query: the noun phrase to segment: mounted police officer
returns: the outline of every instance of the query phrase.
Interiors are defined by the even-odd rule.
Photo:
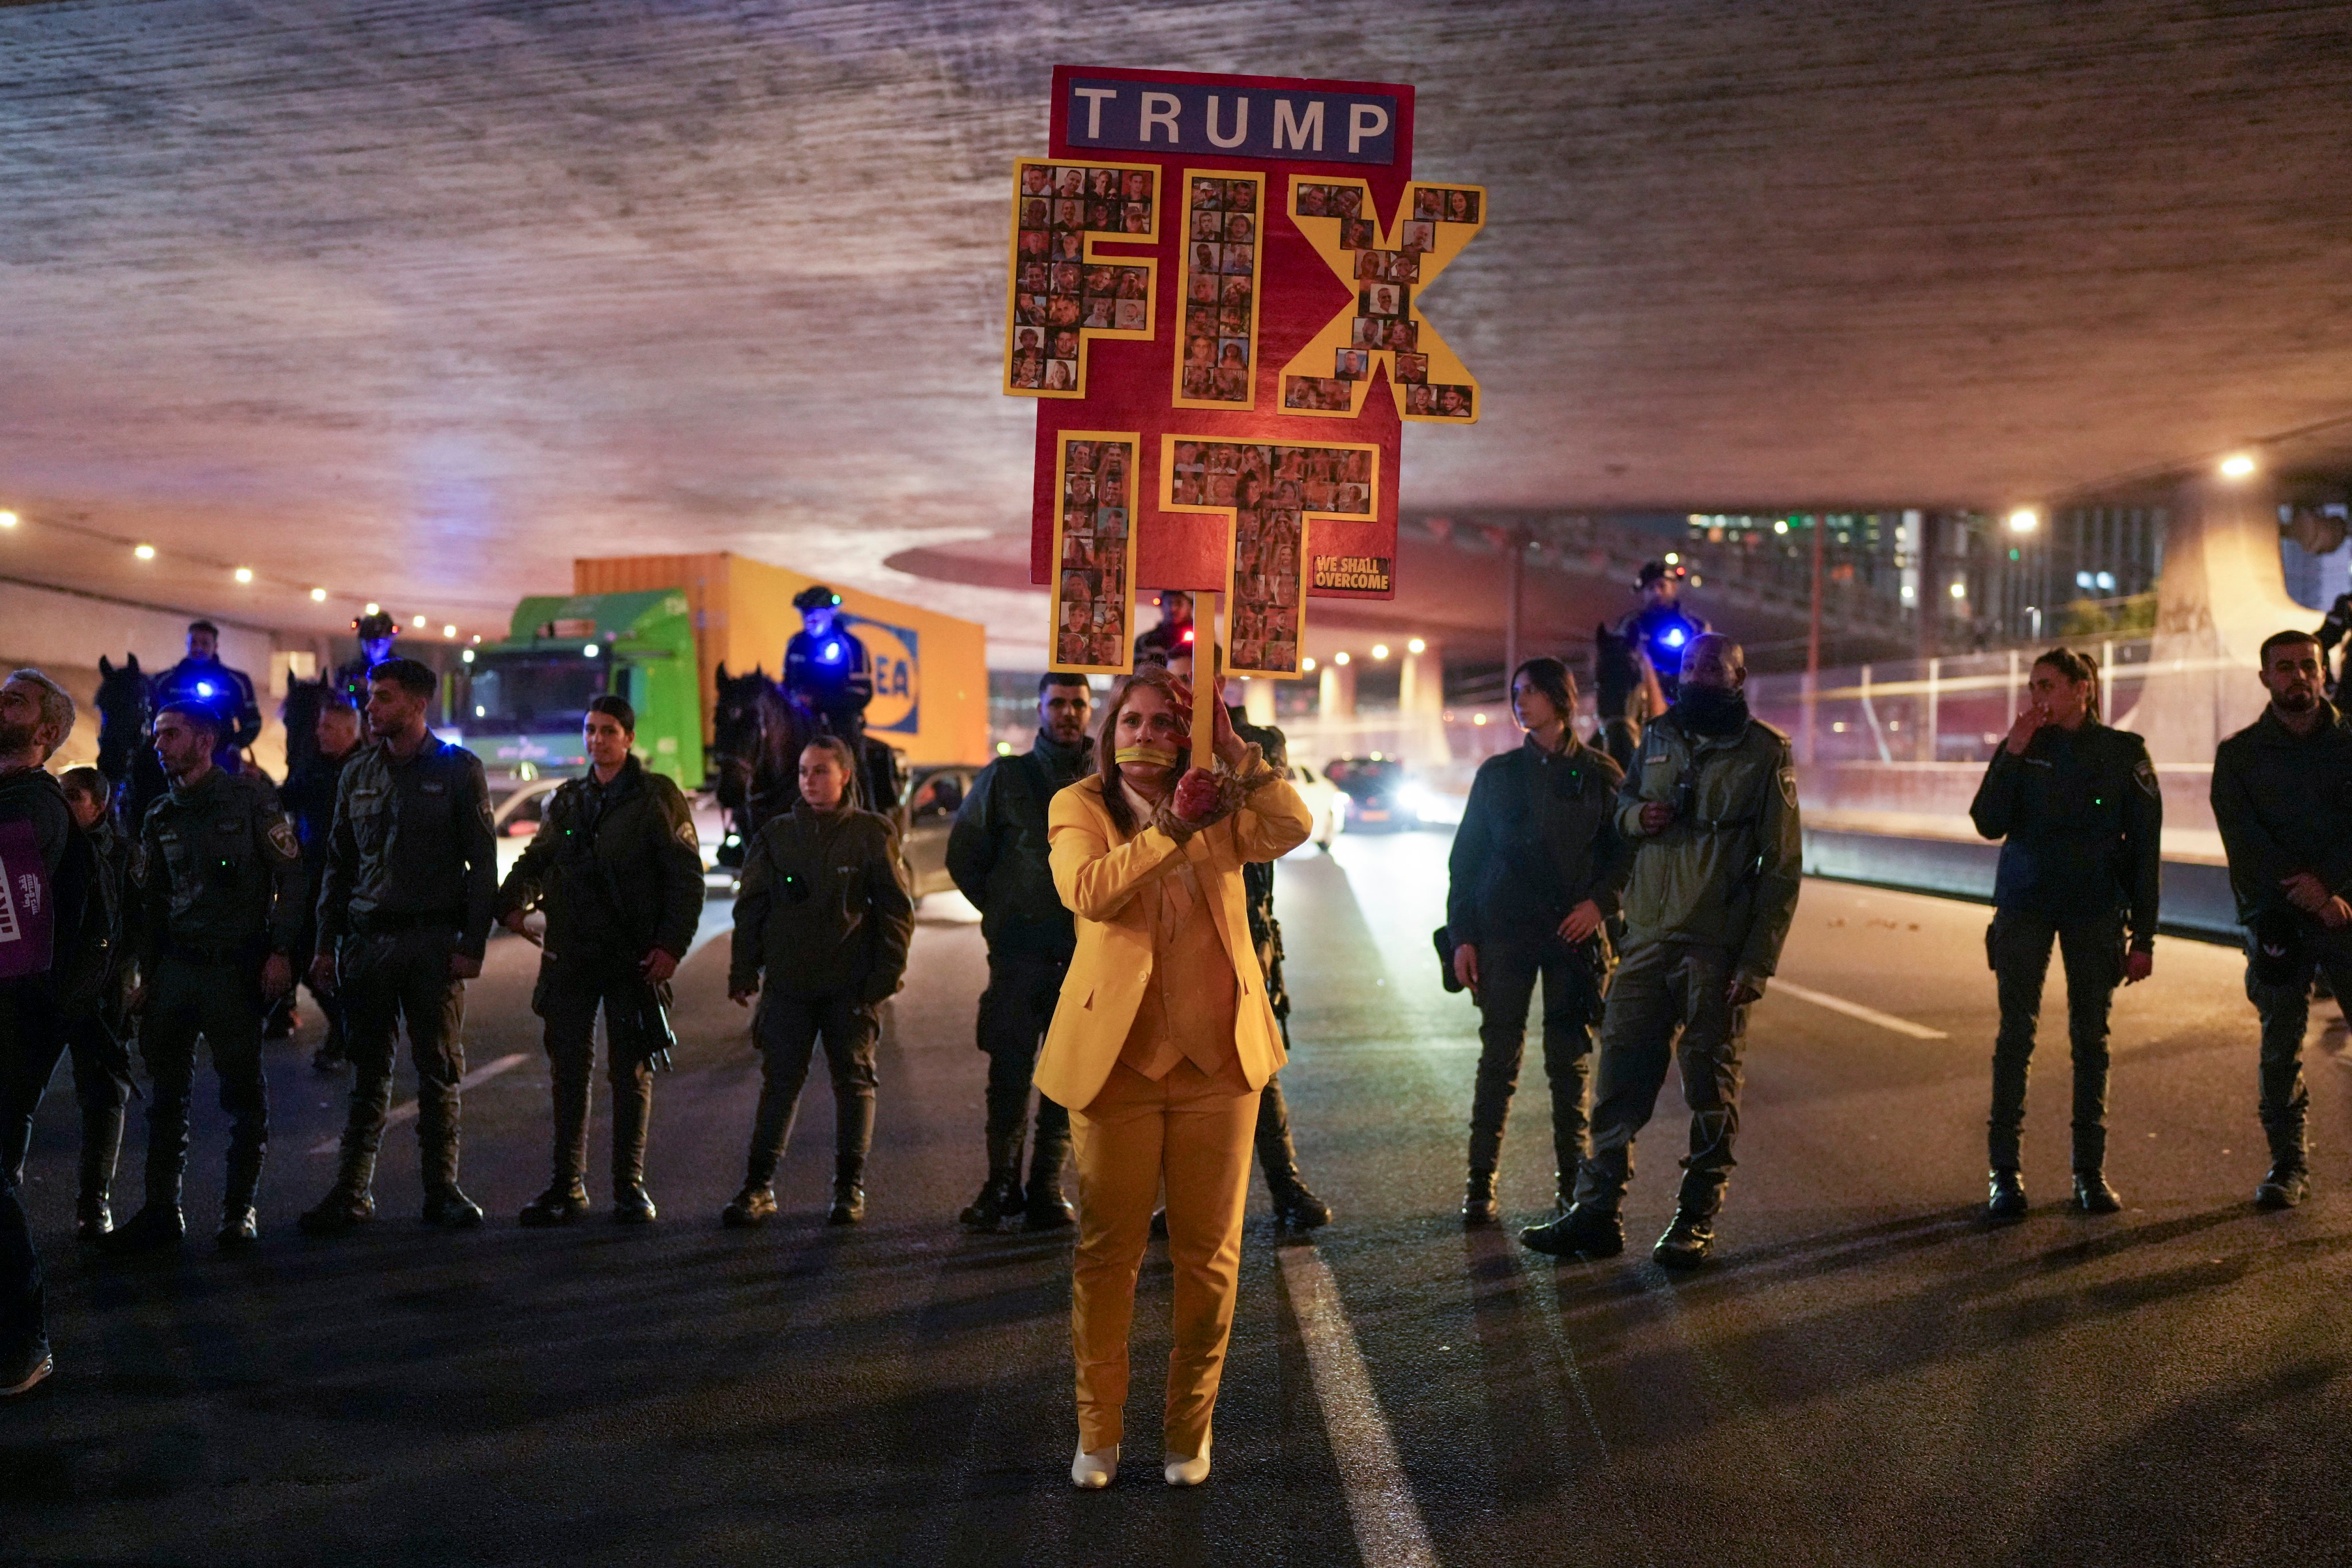
[[[389,614],[374,610],[353,620],[353,632],[361,647],[356,658],[343,662],[335,671],[334,686],[355,711],[364,711],[369,700],[369,672],[376,666],[393,658],[397,632],[396,623]]]
[[[2019,1152],[2029,1067],[2053,942],[2065,967],[2073,1068],[2073,1202],[2086,1214],[2111,1214],[2122,1205],[2104,1174],[2109,1013],[2116,986],[2149,977],[2159,898],[2161,805],[2158,782],[2141,737],[2105,726],[2097,718],[2097,669],[2084,657],[2061,647],[2040,656],[2031,670],[2028,704],[1995,752],[1969,811],[1981,836],[2004,840],[1996,873],[1995,918],[1987,934],[1988,956],[1997,976],[2000,1021],[1994,1051],[1989,1140],[1989,1217],[2012,1220],[2027,1211]]]
[[[1528,1245],[1546,1253],[1611,1257],[1623,1248],[1620,1205],[1633,1171],[1633,1141],[1651,1115],[1672,1058],[1693,1119],[1675,1216],[1652,1253],[1663,1267],[1693,1268],[1707,1259],[1734,1158],[1746,1016],[1776,969],[1801,890],[1801,832],[1788,738],[1748,713],[1743,651],[1728,637],[1707,632],[1692,640],[1682,664],[1676,703],[1644,732],[1639,757],[1617,795],[1616,828],[1637,846],[1623,900],[1626,942],[1605,1004],[1591,1125],[1591,1152],[1580,1169],[1572,1206],[1561,1218],[1522,1233]]]
[[[259,738],[264,724],[253,681],[245,672],[226,667],[218,658],[219,627],[202,618],[187,626],[186,657],[153,679],[152,699],[156,711],[173,702],[194,703],[211,710],[216,718],[219,746],[215,763],[233,773],[240,766],[241,754]]]
[[[1679,671],[1687,650],[1696,637],[1711,629],[1707,622],[1680,605],[1679,593],[1689,574],[1684,566],[1656,560],[1645,563],[1639,572],[1635,587],[1643,605],[1621,620],[1617,634],[1648,660],[1665,702],[1671,704],[1678,696]]]
[[[616,1221],[649,1224],[657,1214],[643,1183],[654,1061],[671,1043],[663,1013],[669,981],[691,945],[704,901],[703,866],[688,804],[672,779],[645,768],[632,752],[635,715],[625,699],[608,694],[591,698],[583,723],[589,773],[559,785],[546,805],[544,822],[499,890],[499,917],[509,929],[526,935],[526,913],[535,906],[547,914],[540,975],[532,1007],[544,1020],[554,1100],[553,1175],[549,1188],[520,1213],[523,1226],[569,1224],[590,1208],[584,1176],[594,1054],[593,1026],[600,1005],[604,1014],[614,1109],[612,1173]]]
[[[184,1235],[180,1193],[189,1144],[189,1105],[198,1035],[208,1044],[231,1130],[218,1243],[228,1247],[257,1240],[255,1200],[268,1142],[267,1092],[261,1065],[263,1016],[293,983],[291,952],[299,935],[306,888],[299,846],[269,784],[257,774],[231,774],[215,765],[219,721],[213,708],[197,701],[174,701],[158,710],[155,748],[171,784],[150,807],[141,834],[137,878],[143,910],[139,924],[139,985],[131,1004],[142,1018],[139,1047],[152,1084],[144,1206],[108,1241],[125,1252],[176,1246]]]
[[[794,596],[793,606],[803,614],[804,629],[790,637],[784,656],[783,684],[786,694],[821,715],[833,733],[856,742],[864,733],[865,712],[875,692],[866,647],[840,620],[841,595],[824,584],[814,584]]]
[[[391,1099],[395,1027],[404,1023],[418,1081],[418,1132],[426,1224],[457,1229],[480,1225],[483,1213],[457,1185],[464,982],[479,975],[497,890],[496,847],[484,770],[474,753],[432,736],[425,719],[438,681],[428,666],[395,658],[371,670],[368,722],[374,742],[343,773],[318,908],[320,954],[310,968],[313,985],[337,990],[345,1009],[348,1050],[356,1072],[338,1175],[327,1196],[301,1216],[301,1228],[313,1235],[341,1235],[374,1218],[372,1180]]]
[[[1522,664],[1511,680],[1512,710],[1527,734],[1524,745],[1480,764],[1451,852],[1446,934],[1454,944],[1453,970],[1481,1009],[1481,1047],[1471,1113],[1465,1223],[1492,1226],[1499,1216],[1496,1174],[1507,1118],[1521,1066],[1528,1009],[1539,975],[1543,984],[1542,1055],[1550,1091],[1559,1205],[1565,1212],[1587,1147],[1586,1079],[1604,991],[1607,921],[1617,913],[1633,850],[1613,824],[1615,797],[1625,775],[1609,756],[1579,742],[1571,727],[1578,700],[1574,680],[1562,661],[1542,657]]]
[[[2309,1191],[2305,1128],[2309,1096],[2300,1068],[2314,973],[2326,977],[2336,997],[2352,997],[2352,721],[2320,695],[2325,671],[2323,641],[2299,630],[2272,635],[2261,647],[2261,679],[2272,700],[2257,721],[2222,742],[2215,756],[2210,794],[2249,949],[2247,990],[2260,1018],[2259,1111],[2273,1163],[2254,1196],[2258,1206],[2275,1209],[2297,1205]]]
[[[1021,1176],[1034,1064],[1076,947],[1075,921],[1055,889],[1048,857],[1047,806],[1054,794],[1089,773],[1095,763],[1087,731],[1092,698],[1084,675],[1048,672],[1038,683],[1036,741],[1029,753],[997,758],[981,773],[958,811],[945,853],[946,867],[960,890],[982,913],[990,978],[978,1005],[977,1045],[989,1058],[986,1110],[987,1181],[959,1220],[966,1227],[991,1232],[1016,1220],[1035,1230],[1067,1228],[1075,1219],[1059,1184],[1069,1145],[1068,1110],[1040,1096],[1025,1188]]]

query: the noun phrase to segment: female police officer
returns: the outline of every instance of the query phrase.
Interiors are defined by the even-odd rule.
[[[2095,666],[2063,647],[2042,655],[2032,668],[2029,705],[1992,759],[1969,812],[1980,835],[2004,840],[1996,876],[1996,915],[1988,934],[1988,955],[1998,976],[2000,1015],[1989,1129],[1990,1218],[2014,1218],[2027,1211],[2018,1155],[2028,1068],[2053,939],[2064,962],[2074,1068],[2073,1155],[2075,1204],[2088,1214],[2114,1213],[2121,1204],[2103,1174],[2109,1009],[2115,987],[2148,977],[2158,918],[2161,807],[2158,782],[2143,739],[2098,722]]]

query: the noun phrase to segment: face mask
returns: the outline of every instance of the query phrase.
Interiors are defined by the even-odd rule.
[[[1165,768],[1175,766],[1179,755],[1171,750],[1151,745],[1117,747],[1114,756],[1115,763],[1121,764],[1135,763]]]
[[[1703,733],[1718,734],[1737,728],[1746,721],[1748,712],[1743,693],[1729,689],[1686,684],[1681,689],[1675,708],[1693,728]]]

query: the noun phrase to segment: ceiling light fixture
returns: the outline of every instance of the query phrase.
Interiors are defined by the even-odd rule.
[[[235,569],[233,574],[235,580],[241,584],[250,584],[254,579],[254,574],[251,568],[240,566]]]
[[[134,546],[133,552],[135,558],[143,562],[155,560],[156,550],[152,544],[141,543]]]
[[[328,596],[328,591],[322,587],[314,587],[310,592],[310,596],[312,601],[318,603],[324,603]]]
[[[2255,458],[2249,453],[2241,452],[2229,455],[2220,462],[2219,470],[2222,477],[2231,479],[2242,479],[2252,476],[2256,470],[2257,466]]]
[[[1426,644],[1423,638],[1416,637],[1408,640],[1407,648],[1409,653],[1417,655],[1426,652]]]
[[[2040,519],[2037,510],[2029,507],[2021,507],[2012,510],[2007,517],[2007,526],[2012,533],[2022,535],[2033,533],[2039,528]]]

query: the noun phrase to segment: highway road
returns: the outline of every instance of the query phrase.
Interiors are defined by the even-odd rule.
[[[758,1074],[713,943],[682,971],[679,1069],[659,1081],[650,1168],[661,1224],[521,1232],[512,1215],[545,1182],[546,1071],[527,1004],[532,952],[502,937],[469,1005],[470,1061],[520,1058],[467,1093],[466,1182],[493,1222],[456,1237],[416,1225],[414,1140],[397,1130],[378,1184],[387,1219],[340,1243],[301,1238],[291,1222],[327,1182],[343,1081],[311,1073],[307,1039],[271,1049],[274,1136],[260,1248],[226,1260],[204,1243],[154,1261],[101,1260],[70,1241],[73,1106],[61,1074],[31,1161],[61,1369],[42,1394],[0,1412],[0,1562],[152,1563],[1559,1564],[2309,1563],[2352,1561],[2352,1498],[2336,1445],[2352,1419],[2352,1089],[2340,1029],[2312,1043],[2315,1196],[2298,1212],[2258,1214],[2253,1026],[2232,950],[2164,941],[2154,980],[2118,1000],[2110,1171],[2126,1211],[2095,1220],[2067,1211],[2063,1026],[2047,1029],[2028,1111],[2029,1219],[1997,1229],[1979,1220],[1993,1001],[1979,907],[1821,881],[1808,884],[1778,986],[1753,1015],[1743,1142],[1716,1266],[1670,1278],[1645,1257],[1669,1214],[1682,1111],[1671,1086],[1643,1151],[1623,1259],[1556,1264],[1456,1218],[1476,1017],[1439,988],[1428,931],[1443,917],[1444,837],[1349,837],[1280,870],[1297,1051],[1286,1076],[1306,1174],[1340,1213],[1310,1244],[1278,1238],[1254,1203],[1211,1484],[1179,1493],[1159,1482],[1155,1439],[1169,1276],[1160,1254],[1144,1269],[1129,1472],[1106,1494],[1071,1491],[1066,1242],[961,1234],[952,1217],[980,1182],[982,1060],[971,1043],[983,950],[959,900],[929,902],[885,1047],[870,1223],[849,1233],[820,1225],[830,1162],[830,1094],[816,1074],[779,1186],[786,1215],[764,1232],[722,1232],[716,1213],[736,1186]],[[1505,1157],[1504,1196],[1515,1226],[1543,1216],[1552,1192],[1543,1079],[1531,1059]],[[202,1080],[191,1214],[207,1222],[217,1200],[223,1125]],[[137,1112],[122,1185],[137,1193]]]

